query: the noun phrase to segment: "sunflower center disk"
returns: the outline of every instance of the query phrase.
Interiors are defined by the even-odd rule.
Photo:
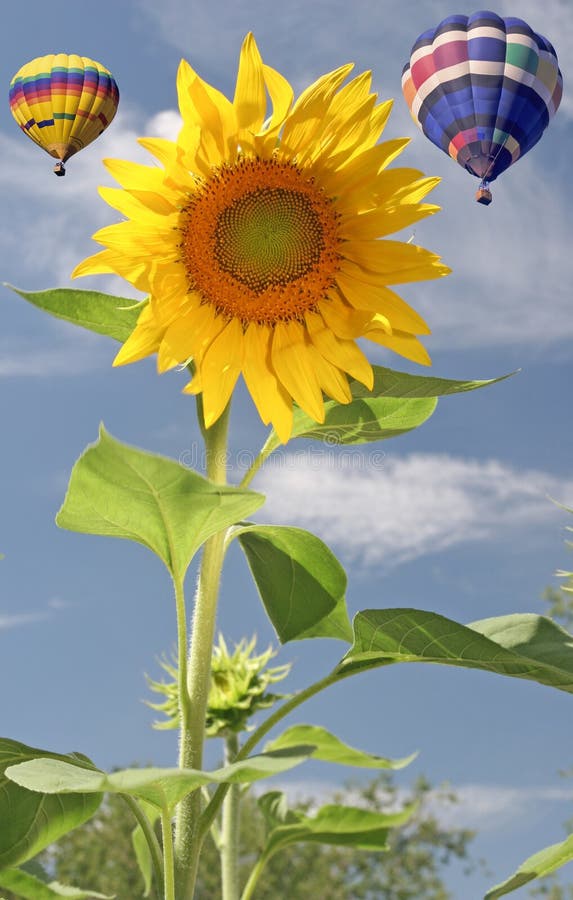
[[[339,264],[337,227],[338,217],[331,200],[295,167],[272,160],[249,159],[218,170],[185,211],[182,250],[191,289],[196,291],[220,313],[239,318],[246,324],[252,321],[269,324],[282,320],[299,319],[307,311],[314,308],[334,283]]]
[[[261,188],[238,199],[219,216],[215,234],[216,248],[215,253],[221,269],[256,292],[263,292],[268,286],[283,285],[305,276],[320,260],[324,245],[320,221],[307,195],[280,188]]]

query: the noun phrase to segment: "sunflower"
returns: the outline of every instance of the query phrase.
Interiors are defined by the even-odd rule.
[[[134,330],[117,355],[114,366],[132,362],[157,352],[159,372],[193,361],[193,378],[184,391],[202,395],[205,424],[209,428],[223,412],[241,374],[264,423],[273,425],[283,443],[291,436],[293,401],[317,422],[324,421],[324,394],[342,404],[351,400],[347,375],[372,388],[373,369],[355,339],[364,337],[423,365],[431,361],[417,336],[430,333],[423,319],[390,289],[391,285],[441,277],[449,272],[438,256],[414,244],[386,239],[390,235],[437,211],[437,206],[420,202],[439,181],[411,168],[386,169],[408,143],[408,138],[378,143],[390,112],[392,101],[377,103],[368,71],[348,81],[351,63],[319,78],[294,101],[292,88],[283,76],[263,62],[252,34],[246,37],[241,50],[233,101],[202,80],[184,60],[178,70],[177,85],[182,127],[176,142],[143,137],[139,142],[162,164],[149,166],[110,159],[104,164],[122,188],[100,188],[101,196],[127,220],[99,230],[93,238],[106,248],[80,263],[73,276],[114,272],[149,295]]]

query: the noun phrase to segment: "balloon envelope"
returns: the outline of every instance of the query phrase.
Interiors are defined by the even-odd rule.
[[[21,68],[11,81],[9,94],[10,108],[13,116],[21,128],[32,140],[53,157],[63,162],[96,139],[114,118],[119,100],[119,91],[116,83],[109,71],[96,61],[75,55],[53,54],[32,60]]]
[[[402,78],[403,93],[414,120],[432,142],[474,175],[486,182],[492,181],[536,144],[559,106],[562,94],[562,79],[555,50],[546,38],[536,33],[521,19],[500,17],[493,12],[483,11],[469,16],[453,15],[419,36],[412,49],[410,60],[404,68]]]

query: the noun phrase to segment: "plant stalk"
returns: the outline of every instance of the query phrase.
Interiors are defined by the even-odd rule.
[[[188,721],[181,721],[180,751],[179,767],[202,769],[206,713],[211,673],[211,660],[215,629],[217,604],[224,553],[225,532],[222,531],[209,538],[204,545],[196,593],[185,689],[190,713]],[[202,806],[201,791],[195,791],[179,803],[176,814],[175,847],[176,900],[192,900],[196,878],[200,851],[204,835],[197,828]],[[226,460],[229,405],[212,428],[205,428],[201,398],[198,398],[198,418],[205,442],[206,456],[206,475],[212,482],[225,485],[227,468]]]
[[[222,817],[221,846],[222,896],[223,900],[239,900],[239,837],[241,784],[231,784],[223,802]],[[239,750],[238,738],[235,733],[227,737],[225,744],[226,765],[235,761]]]
[[[170,812],[168,808],[164,807],[161,812],[161,821],[163,841],[164,875],[164,900],[175,900],[174,862],[173,847],[172,821]]]

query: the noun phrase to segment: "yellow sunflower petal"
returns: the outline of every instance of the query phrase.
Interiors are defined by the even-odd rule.
[[[276,377],[270,359],[271,351],[272,329],[268,326],[251,323],[245,332],[244,343],[243,378],[264,424],[272,423],[282,443],[288,442],[292,429],[292,398]]]
[[[225,327],[225,320],[217,316],[213,308],[206,304],[201,304],[197,298],[192,298],[184,315],[174,318],[164,332],[162,340],[165,344],[165,355],[173,357],[180,363],[186,362],[192,357],[198,364],[203,358],[205,351]]]
[[[384,316],[390,327],[386,327],[387,332],[391,333],[394,328],[414,334],[430,334],[430,330],[425,320],[398,295],[389,288],[382,284],[369,284],[363,272],[355,267],[351,276],[348,265],[343,276],[345,285],[344,295],[352,305],[356,304],[362,315],[371,315],[376,312]]]
[[[113,251],[106,249],[86,258],[76,266],[71,275],[72,278],[82,277],[91,275],[112,273],[123,277],[139,290],[149,292],[149,277],[150,263],[145,260],[135,260]]]
[[[346,241],[340,245],[341,255],[368,271],[380,274],[388,285],[441,277],[451,271],[442,262],[439,256],[419,246],[398,241],[381,240],[379,241]]]
[[[322,390],[332,399],[342,404],[346,404],[350,402],[352,398],[350,389],[346,375],[335,365],[322,355],[316,346],[312,345],[307,347],[307,351],[311,360],[317,379]]]
[[[120,189],[107,187],[101,187],[97,190],[106,203],[126,217],[141,222],[153,223],[157,222],[157,211],[150,208],[150,207],[131,192]],[[174,206],[167,205],[165,212],[160,212],[159,215],[169,215],[175,212]],[[152,197],[156,197],[160,204],[162,199],[159,195],[148,192],[146,193]]]
[[[320,311],[326,323],[336,336],[346,340],[352,340],[362,336],[371,323],[374,312],[363,309],[357,310],[341,302],[341,298],[338,292],[331,291],[327,300],[320,303]]]
[[[265,119],[266,111],[266,100],[265,83],[262,60],[253,35],[249,33],[243,43],[241,50],[233,104],[235,111],[238,129],[253,132],[259,131]]]
[[[371,390],[373,383],[373,372],[371,364],[363,353],[353,340],[339,339],[328,325],[325,318],[317,313],[309,312],[305,318],[311,341],[323,357],[349,374]],[[320,306],[323,308],[328,305],[326,301]]]
[[[395,332],[391,335],[386,335],[380,332],[369,332],[365,335],[368,339],[383,346],[387,347],[396,353],[414,362],[424,365],[431,365],[431,359],[426,349],[415,336],[400,332]]]
[[[296,155],[298,151],[305,150],[317,131],[321,128],[325,107],[334,93],[352,69],[352,64],[347,64],[334,71],[323,76],[315,82],[300,95],[285,123],[281,140],[281,147],[284,145],[288,152]]]
[[[147,253],[152,253],[155,257],[159,256],[166,261],[177,259],[179,255],[178,248],[179,241],[175,229],[178,225],[179,217],[175,215],[163,217],[160,225],[151,225],[131,220],[104,227],[93,235],[94,240],[113,250],[142,257]]]
[[[271,350],[272,364],[279,380],[300,407],[317,422],[324,421],[324,405],[320,387],[307,346],[308,339],[301,324],[296,321],[276,323]]]
[[[226,97],[200,78],[187,62],[182,61],[178,69],[177,84],[180,111],[184,121],[201,128],[201,145],[211,165],[217,165],[231,158],[228,142],[231,135],[236,131],[237,125],[234,107]]]
[[[103,163],[108,171],[117,182],[126,190],[136,190],[151,191],[159,194],[171,202],[180,199],[180,192],[175,191],[166,184],[164,171],[156,166],[149,166],[117,159],[104,159]]]
[[[267,65],[263,65],[263,74],[266,88],[271,99],[272,107],[272,113],[264,129],[265,133],[275,133],[283,124],[291,108],[294,98],[294,92],[289,82],[279,72]]]
[[[138,361],[156,352],[159,346],[161,338],[161,331],[153,325],[142,325],[138,324],[135,329],[123,345],[113,361],[113,366],[118,366]]]
[[[346,215],[341,218],[340,233],[341,237],[352,240],[374,240],[402,230],[423,219],[439,211],[441,207],[431,204],[416,203],[387,204],[377,209],[367,211],[359,215]]]
[[[241,323],[233,318],[207,348],[200,365],[203,400],[203,410],[205,425],[208,429],[218,419],[228,403],[240,373],[243,361],[243,332]]]

